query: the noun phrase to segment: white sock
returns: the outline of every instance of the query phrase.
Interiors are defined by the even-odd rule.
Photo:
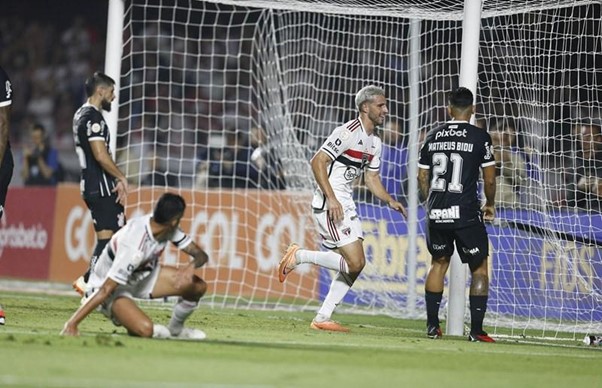
[[[343,299],[351,287],[352,284],[348,284],[348,282],[345,278],[341,273],[337,273],[333,279],[328,293],[324,300],[322,305],[318,312],[316,317],[316,321],[321,322],[329,319],[337,306]]]
[[[152,337],[155,338],[159,338],[161,339],[168,338],[171,336],[170,332],[165,326],[157,324],[153,324],[153,333]]]
[[[301,249],[296,252],[296,260],[297,264],[309,263],[321,266],[322,267],[345,273],[349,273],[348,265],[344,258],[341,255],[331,251],[312,251]]]
[[[176,336],[180,334],[184,326],[184,322],[196,309],[198,303],[194,301],[190,301],[180,298],[177,304],[173,308],[172,315],[170,321],[168,325],[168,329],[172,336]]]

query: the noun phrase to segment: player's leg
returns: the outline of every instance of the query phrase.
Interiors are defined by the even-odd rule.
[[[341,326],[337,323],[332,321],[331,317],[335,309],[341,302],[361,272],[365,265],[365,256],[361,240],[357,240],[338,249],[349,265],[349,273],[338,272],[334,275],[328,292],[316,316],[312,322],[311,328],[336,331],[348,331],[348,329]]]
[[[85,290],[85,284],[88,282],[91,270],[100,255],[114,233],[122,227],[125,223],[125,215],[123,206],[116,202],[116,195],[114,194],[109,197],[102,197],[86,198],[85,202],[91,213],[94,224],[97,240],[87,271],[73,283],[73,287],[82,297]]]
[[[450,259],[454,249],[453,240],[453,232],[429,228],[427,235],[427,246],[431,256],[431,264],[428,270],[425,282],[425,301],[427,313],[427,336],[434,339],[442,337],[442,332],[440,328],[439,311],[443,293],[445,275],[449,267]]]
[[[172,336],[193,339],[202,339],[206,336],[202,331],[184,328],[184,323],[197,308],[199,299],[205,294],[208,285],[199,277],[193,274],[189,279],[179,283],[177,278],[178,270],[176,267],[162,265],[152,291],[152,297],[159,298],[169,296],[179,296],[178,302],[174,306],[168,328]]]
[[[0,171],[0,219],[2,219],[9,184],[12,178],[13,172],[13,162],[12,153],[7,149],[4,159],[1,164]],[[4,325],[6,318],[5,313],[1,305],[0,307],[0,325]]]
[[[457,236],[458,251],[463,262],[468,263],[472,274],[469,295],[471,318],[471,328],[469,340],[483,342],[495,342],[483,329],[483,321],[487,309],[489,282],[488,269],[488,251],[489,247],[486,229],[484,225],[479,225],[467,228],[458,231]]]
[[[112,302],[111,311],[113,321],[122,325],[127,330],[129,335],[149,338],[152,337],[155,331],[153,322],[137,305],[131,298],[122,296],[117,298]]]
[[[324,240],[324,244],[330,244],[338,246],[337,250],[344,259],[347,265],[346,272],[339,270],[333,278],[328,292],[316,316],[312,322],[311,328],[338,331],[349,331],[330,319],[336,308],[341,302],[363,269],[366,261],[362,240],[363,237],[360,220],[355,213],[352,214],[346,214],[344,222],[336,226],[332,225],[331,232],[328,238]],[[340,236],[346,236],[341,239]]]
[[[314,221],[319,232],[323,239],[323,245],[329,249],[328,251],[316,251],[304,249],[295,244],[291,244],[288,248],[279,265],[279,279],[282,283],[288,274],[298,265],[307,263],[317,265],[329,269],[344,273],[350,273],[347,261],[341,254],[333,251],[340,243],[341,237],[347,240],[349,236],[344,233],[350,229],[349,219],[345,219],[337,225],[328,216],[328,211],[314,212]]]

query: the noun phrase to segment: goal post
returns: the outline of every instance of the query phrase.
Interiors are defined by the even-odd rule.
[[[123,4],[122,52],[116,144],[116,161],[133,185],[126,209],[128,218],[147,210],[166,189],[184,194],[189,206],[182,226],[209,251],[210,263],[201,273],[211,286],[203,301],[217,307],[280,309],[315,309],[325,295],[332,273],[307,265],[293,272],[284,285],[277,281],[276,266],[286,244],[293,241],[318,249],[320,242],[312,221],[310,200],[315,184],[308,161],[333,128],[356,116],[353,97],[363,85],[378,84],[386,90],[390,114],[379,134],[387,145],[381,172],[388,189],[409,206],[409,221],[392,212],[358,187],[355,194],[363,227],[367,266],[339,310],[424,319],[424,280],[430,260],[425,241],[425,211],[419,204],[415,179],[418,148],[424,132],[447,121],[446,94],[452,87],[469,82],[464,79],[463,37],[464,7],[459,2],[286,0],[277,2],[257,0],[125,0]],[[497,132],[496,139],[510,139],[512,144],[500,148],[500,177],[510,181],[510,191],[498,208],[498,223],[488,226],[490,241],[490,294],[486,325],[494,333],[510,331],[511,335],[569,336],[602,329],[602,255],[597,241],[602,241],[602,221],[597,210],[576,206],[567,195],[575,192],[576,157],[583,159],[581,133],[573,125],[600,116],[601,81],[595,72],[601,65],[594,53],[602,51],[599,26],[601,5],[596,1],[554,0],[498,0],[481,3],[480,31],[469,34],[478,56],[474,77],[478,125]],[[170,249],[164,260],[173,264],[185,259]],[[446,288],[441,311],[444,319],[450,299]],[[468,310],[459,308],[460,328],[468,319]],[[461,298],[466,298],[467,287],[460,287]]]

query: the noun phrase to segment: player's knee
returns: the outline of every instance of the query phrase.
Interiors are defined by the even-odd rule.
[[[207,283],[202,279],[195,275],[194,280],[196,291],[200,298],[202,296],[206,293],[208,287]]]
[[[348,262],[349,273],[352,274],[357,274],[361,273],[361,272],[365,266],[365,260],[358,260],[360,261],[356,261],[349,263]]]
[[[137,322],[135,326],[128,329],[129,335],[136,336],[146,338],[151,338],[153,335],[153,330],[154,330],[152,321],[148,320],[142,320]]]

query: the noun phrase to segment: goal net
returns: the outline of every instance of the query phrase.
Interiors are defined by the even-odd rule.
[[[410,189],[415,178],[416,151],[423,133],[447,120],[446,93],[458,83],[461,51],[463,6],[451,1],[263,1],[127,0],[125,10],[117,148],[118,164],[137,188],[128,198],[128,218],[150,209],[159,195],[167,190],[183,193],[189,204],[183,226],[210,254],[210,263],[201,273],[211,286],[205,301],[213,305],[243,308],[314,309],[325,295],[333,273],[310,266],[298,268],[283,285],[277,281],[276,266],[288,242],[294,241],[313,249],[320,249],[309,202],[315,185],[308,161],[334,127],[357,116],[353,96],[363,86],[374,83],[386,89],[390,116],[380,132],[384,145],[381,175],[390,193],[417,210],[417,228],[413,228],[358,185],[355,193],[364,231],[368,264],[341,307],[349,311],[423,318],[424,279],[430,258],[425,246],[424,213]],[[599,124],[601,83],[599,75],[601,43],[600,5],[595,1],[497,1],[486,1],[482,9],[477,92],[477,124],[491,130],[499,163],[498,223],[488,227],[491,244],[491,281],[487,326],[511,328],[514,335],[529,333],[557,336],[559,332],[581,333],[601,330],[602,314],[602,227],[594,176],[578,185],[584,169],[595,170],[602,137],[588,135],[587,126]],[[170,250],[164,259],[172,264],[186,259]]]

